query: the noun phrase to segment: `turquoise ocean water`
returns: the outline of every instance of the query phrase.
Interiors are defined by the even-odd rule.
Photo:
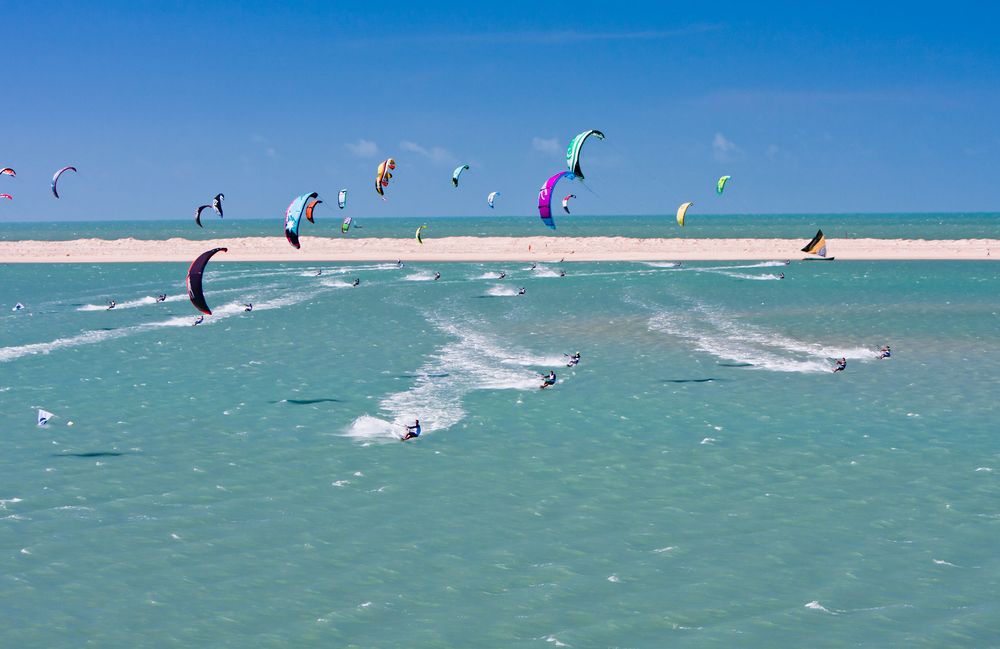
[[[1000,266],[991,262],[665,263],[491,264],[236,264],[219,255],[206,272],[206,293],[215,313],[197,328],[184,288],[185,264],[0,266],[0,602],[2,647],[692,647],[995,646],[1000,640],[1000,404]],[[400,444],[401,423],[419,416],[425,428],[421,439]],[[552,368],[560,375],[557,387],[540,391],[538,375]],[[37,407],[57,415],[46,429],[34,425]],[[875,361],[874,349],[888,342],[894,358]],[[580,366],[566,369],[563,353],[582,352]],[[829,371],[838,356],[849,358],[845,373]]]
[[[687,214],[686,228],[677,227],[674,214],[651,216],[628,216],[556,215],[557,230],[551,231],[536,216],[483,216],[418,218],[414,217],[365,217],[354,214],[355,226],[348,237],[386,237],[411,238],[418,225],[429,224],[426,236],[602,236],[704,238],[804,238],[807,242],[820,227],[831,238],[879,238],[942,239],[995,238],[1000,228],[1000,213],[913,214],[702,215],[692,210]],[[137,219],[129,221],[72,222],[65,221],[0,222],[0,240],[69,240],[81,238],[114,238],[162,239],[177,237],[192,239],[216,239],[220,237],[269,236],[283,237],[283,212],[270,219],[218,218],[211,214],[203,220],[205,228],[199,228],[189,219],[162,221]],[[302,230],[304,236],[342,237],[340,226],[342,218],[351,212],[320,206],[316,225],[305,223]]]

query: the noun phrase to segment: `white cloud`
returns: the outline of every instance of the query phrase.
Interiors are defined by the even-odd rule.
[[[426,157],[434,162],[453,162],[456,158],[452,153],[442,147],[434,146],[428,149],[414,142],[408,141],[401,141],[399,147],[405,151],[415,153]]]
[[[726,162],[731,161],[738,157],[742,154],[742,150],[732,141],[726,138],[721,132],[717,132],[714,137],[712,144],[713,153],[716,159],[721,162]]]
[[[378,153],[379,149],[375,142],[361,138],[355,143],[348,143],[344,146],[354,155],[363,158],[368,158],[375,157]]]
[[[559,154],[562,149],[557,138],[548,138],[548,139],[537,137],[532,138],[532,148],[536,151],[551,154]]]

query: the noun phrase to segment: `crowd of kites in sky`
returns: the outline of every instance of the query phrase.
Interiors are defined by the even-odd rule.
[[[545,225],[552,229],[556,228],[552,213],[551,204],[556,186],[561,180],[574,181],[583,181],[585,177],[581,165],[581,156],[584,145],[591,137],[604,140],[605,136],[601,131],[590,129],[575,136],[569,144],[566,155],[567,169],[558,172],[549,177],[539,190],[538,199],[539,216]],[[303,216],[309,223],[314,223],[314,210],[322,201],[316,191],[295,197],[285,211],[284,230],[287,241],[296,249],[300,249],[299,230]],[[202,291],[202,275],[209,260],[218,252],[226,252],[227,248],[215,248],[200,255],[190,266],[187,278],[188,291],[192,302],[197,309],[207,314],[211,314]],[[376,193],[383,199],[397,165],[393,158],[387,158],[378,165],[374,186]],[[222,219],[224,194],[220,193],[214,196],[211,203],[198,206],[195,211],[195,223],[202,228],[201,216],[205,210],[211,209]],[[59,198],[58,181],[66,171],[78,172],[74,166],[65,166],[54,173],[51,183],[51,190],[54,197]],[[683,228],[687,211],[695,203],[685,202],[679,206],[676,215],[677,224]],[[470,169],[470,165],[462,164],[454,170],[451,180],[454,187],[458,189],[461,175]],[[731,176],[725,175],[717,180],[716,193],[721,196]],[[344,209],[347,203],[347,188],[339,190],[337,207]],[[565,213],[570,214],[569,201],[576,198],[576,194],[570,193],[563,197],[562,206]],[[501,192],[493,191],[487,195],[487,204],[492,210]],[[353,220],[349,215],[342,221],[341,232],[346,235],[352,226]],[[423,244],[423,231],[428,227],[422,224],[415,232],[415,239],[418,244]],[[16,177],[16,171],[10,167],[0,168],[0,176]],[[0,199],[12,200],[13,196],[7,193],[0,193]]]
[[[583,181],[585,177],[581,165],[581,156],[584,144],[591,136],[604,141],[605,136],[601,131],[590,129],[575,136],[569,144],[566,155],[567,169],[550,176],[539,190],[538,201],[539,216],[545,225],[552,229],[556,227],[552,216],[551,203],[556,186],[562,179]],[[310,223],[314,223],[313,210],[322,202],[316,191],[296,197],[287,208],[285,218],[285,236],[293,247],[300,248],[299,229],[303,215]],[[377,194],[385,201],[385,192],[397,164],[393,158],[387,158],[378,165],[374,186]],[[195,223],[202,228],[201,216],[204,210],[211,209],[222,219],[223,215],[222,202],[225,197],[220,192],[212,200],[211,204],[199,205],[195,211]],[[51,183],[51,190],[55,199],[59,198],[58,181],[65,172],[78,170],[73,166],[65,166],[54,173]],[[678,225],[684,227],[687,211],[695,203],[687,201],[678,207],[676,217]],[[458,188],[461,175],[471,167],[467,164],[462,164],[455,169],[451,179],[454,187]],[[562,198],[562,206],[565,213],[570,214],[569,201],[576,198],[576,194],[570,193]],[[487,203],[490,209],[495,208],[495,200],[502,195],[500,191],[493,191],[488,194]],[[339,190],[338,207],[344,210],[347,200],[347,188]],[[717,192],[720,196],[731,176],[725,175],[717,180]],[[353,222],[353,218],[348,216],[342,221],[342,234],[347,234]],[[10,167],[0,168],[0,176],[16,177],[16,171]],[[13,196],[7,193],[0,193],[0,199],[12,200]],[[417,231],[415,237],[418,243],[422,243],[421,231],[424,226]]]

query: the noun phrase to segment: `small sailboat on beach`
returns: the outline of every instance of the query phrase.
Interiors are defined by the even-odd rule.
[[[810,242],[800,250],[813,256],[803,258],[803,261],[832,261],[836,257],[827,257],[827,249],[825,237],[821,229],[820,229]]]

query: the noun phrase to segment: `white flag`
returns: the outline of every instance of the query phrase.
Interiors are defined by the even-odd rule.
[[[39,408],[37,418],[37,426],[43,427],[47,425],[49,420],[56,415],[52,413]]]

